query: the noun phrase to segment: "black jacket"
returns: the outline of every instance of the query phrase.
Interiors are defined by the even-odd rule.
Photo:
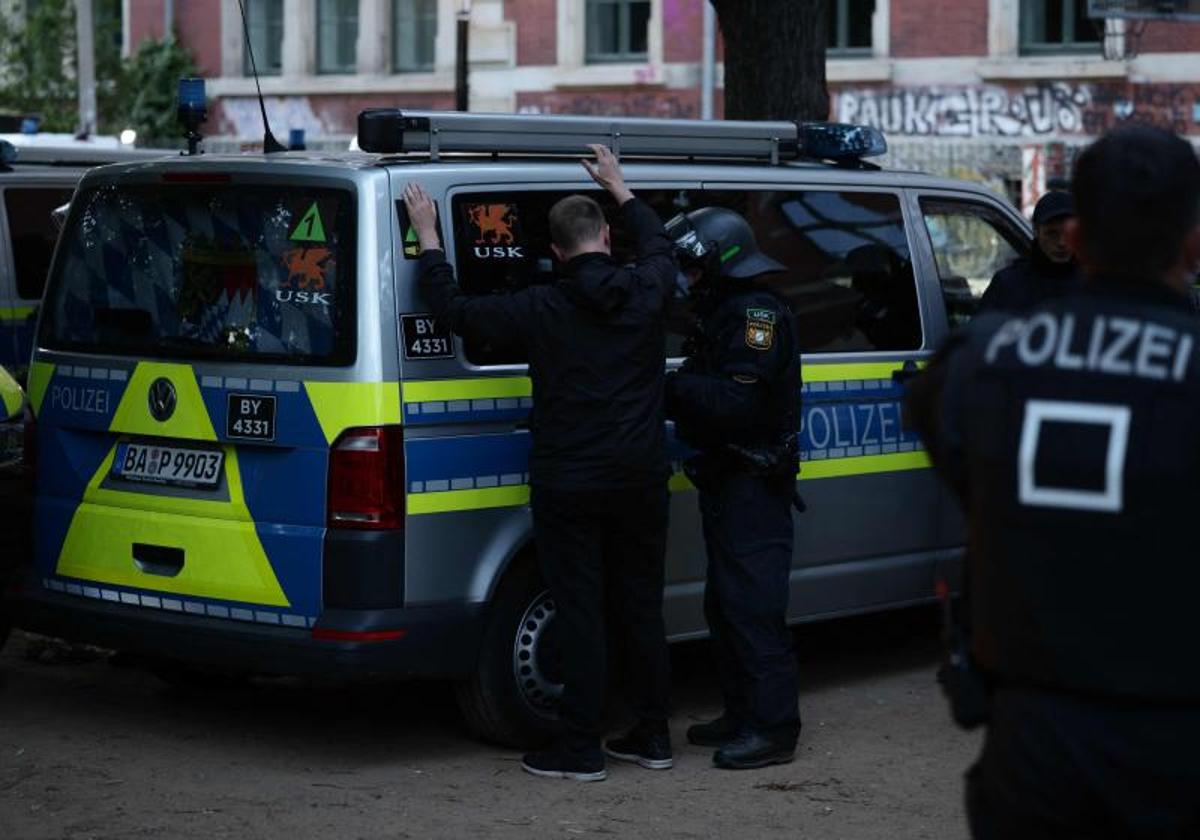
[[[555,490],[616,489],[664,481],[669,475],[664,426],[665,313],[677,277],[672,244],[654,210],[636,197],[621,207],[622,218],[636,242],[637,262],[633,268],[622,267],[606,254],[592,253],[572,258],[555,284],[532,286],[512,294],[472,296],[462,293],[442,251],[424,251],[420,261],[420,284],[435,316],[458,334],[499,342],[518,341],[528,353],[533,390],[531,483]]]
[[[679,372],[668,377],[668,416],[676,422],[677,434],[685,443],[702,452],[716,450],[730,443],[748,447],[776,446],[784,435],[797,433],[801,386],[798,351],[791,309],[781,298],[750,283],[725,280],[723,288],[702,309],[689,358]]]
[[[1049,300],[1079,291],[1083,284],[1075,260],[1064,264],[1056,263],[1049,259],[1035,241],[1030,256],[1018,258],[995,275],[980,300],[978,312],[1001,311],[1013,313],[1021,313]]]
[[[1084,290],[1036,308],[1023,318],[989,313],[954,335],[923,376],[910,383],[906,416],[921,434],[935,464],[961,497],[968,517],[969,604],[975,659],[1002,684],[1038,687],[1093,696],[1200,702],[1200,672],[1185,665],[1194,653],[1196,597],[1200,587],[1200,530],[1193,524],[1200,501],[1200,328],[1183,297],[1159,285],[1092,280]]]

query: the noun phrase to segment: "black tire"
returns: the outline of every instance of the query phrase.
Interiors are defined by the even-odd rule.
[[[524,556],[518,560],[497,589],[481,644],[479,660],[474,675],[456,685],[457,702],[471,731],[484,740],[500,745],[518,748],[529,748],[541,745],[561,731],[557,708],[562,686],[558,675],[557,650],[553,630],[554,604],[531,559]]]

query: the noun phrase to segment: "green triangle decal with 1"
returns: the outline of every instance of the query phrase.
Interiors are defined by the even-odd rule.
[[[323,243],[327,240],[317,204],[315,200],[305,213],[289,238],[293,241],[309,241]]]

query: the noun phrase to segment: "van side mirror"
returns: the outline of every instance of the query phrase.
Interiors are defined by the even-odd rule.
[[[25,403],[25,395],[23,390],[13,377],[2,367],[0,367],[0,422],[6,422],[20,419]]]

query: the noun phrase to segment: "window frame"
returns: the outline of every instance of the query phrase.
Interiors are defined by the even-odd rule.
[[[829,11],[831,25],[835,43],[826,47],[827,56],[831,58],[857,58],[868,57],[874,54],[874,40],[873,23],[871,42],[864,46],[852,45],[848,44],[850,28],[850,5],[853,0],[831,0]],[[878,0],[874,0],[872,12],[872,18],[877,11]]]
[[[31,305],[40,306],[48,279],[53,266],[53,251],[57,250],[58,234],[53,235],[54,244],[50,261],[47,265],[47,277],[43,278],[41,293],[35,298],[23,297],[17,273],[17,256],[14,244],[12,225],[8,208],[8,194],[13,191],[58,191],[66,194],[66,198],[61,204],[70,203],[75,187],[75,183],[54,183],[13,181],[4,185],[0,192],[0,234],[4,241],[0,245],[0,269],[10,278],[8,282],[0,282],[0,301],[6,301],[0,305],[19,307]],[[53,221],[48,219],[46,223],[53,225]]]
[[[917,188],[910,191],[911,210],[915,223],[920,223],[922,246],[927,264],[926,269],[930,278],[929,296],[941,310],[940,322],[947,334],[956,328],[950,321],[950,313],[946,303],[941,274],[938,268],[936,250],[925,217],[924,202],[929,201],[979,205],[991,210],[1001,219],[1007,222],[1011,230],[1021,236],[1027,244],[1026,254],[1032,247],[1033,233],[1031,224],[1012,207],[1004,202],[1000,197],[985,194],[933,188],[927,189]]]
[[[649,22],[653,17],[653,3],[649,0],[583,0],[584,12],[583,55],[584,63],[588,65],[644,62],[648,60],[650,51]],[[617,50],[613,52],[605,51],[594,46],[592,35],[596,26],[593,16],[600,7],[617,6],[619,18],[617,37]],[[630,49],[632,41],[631,20],[631,7],[635,4],[644,4],[647,8],[647,21],[646,48],[645,52],[634,52]]]
[[[393,74],[425,73],[434,71],[437,63],[437,35],[439,23],[439,5],[437,0],[390,0],[390,23],[391,27],[389,67]],[[413,8],[413,18],[419,27],[422,17],[432,19],[432,40],[430,46],[428,63],[417,63],[410,66],[403,65],[399,59],[399,17],[402,4],[406,4]],[[431,8],[431,14],[421,15],[416,9],[417,3],[425,3]]]
[[[1079,40],[1075,28],[1075,3],[1086,3],[1086,0],[1021,0],[1018,9],[1018,26],[1019,54],[1024,55],[1043,55],[1100,53],[1103,45],[1103,38],[1097,34],[1095,40]],[[1039,13],[1045,15],[1045,6],[1049,3],[1060,3],[1063,14],[1063,41],[1034,41],[1033,36],[1034,16]]]
[[[839,182],[806,183],[802,182],[720,181],[685,182],[654,179],[629,183],[636,196],[648,191],[673,191],[704,192],[708,191],[805,192],[854,192],[890,195],[896,200],[904,229],[905,243],[910,254],[921,333],[921,343],[917,348],[886,350],[842,350],[802,353],[801,357],[833,363],[845,360],[882,361],[927,358],[940,337],[930,298],[932,294],[941,306],[940,283],[935,289],[928,288],[924,261],[932,255],[920,246],[913,228],[913,211],[908,190],[904,188]],[[452,186],[438,201],[438,208],[444,220],[445,254],[460,278],[462,269],[458,264],[458,231],[452,211],[459,198],[505,190],[515,197],[533,192],[544,193],[554,192],[595,194],[598,190],[593,182],[567,181],[514,186],[499,182]],[[470,371],[524,373],[530,368],[528,363],[477,364],[466,355],[463,338],[455,334],[455,358],[451,361]],[[663,360],[669,369],[677,368],[686,358],[682,356],[665,356]],[[402,237],[397,236],[394,259],[403,264]],[[399,224],[399,218],[393,209],[393,224]],[[421,309],[414,301],[413,312]]]
[[[315,17],[315,74],[320,75],[345,75],[357,73],[359,29],[360,23],[359,3],[355,0],[352,4],[354,11],[353,15],[355,48],[353,58],[350,63],[332,66],[325,63],[328,57],[322,47],[324,21],[322,11],[331,3],[341,4],[343,0],[316,0]],[[346,22],[345,18],[338,17],[334,24],[335,28],[343,26]]]
[[[277,7],[279,11],[278,22],[278,42],[279,65],[277,69],[269,66],[265,63],[265,54],[257,49],[254,56],[259,76],[282,76],[283,60],[284,13],[284,0],[244,0],[247,4],[247,15],[246,28],[249,32],[250,40],[242,44],[242,76],[247,77],[254,75],[250,60],[250,47],[254,40],[255,26],[252,19],[252,4],[269,4],[268,8]],[[276,26],[267,13],[262,25],[265,45],[269,48],[271,30]]]

